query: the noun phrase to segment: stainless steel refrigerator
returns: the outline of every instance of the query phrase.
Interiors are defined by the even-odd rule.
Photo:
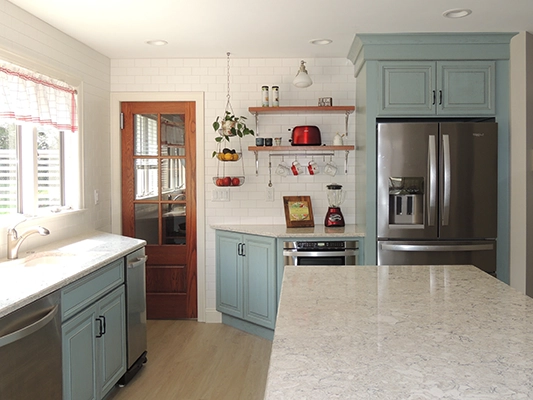
[[[377,145],[377,252],[379,265],[399,265],[472,264],[487,272],[496,275],[497,204],[497,124],[490,122],[446,122],[436,123],[418,122],[404,123],[389,122],[378,124]]]

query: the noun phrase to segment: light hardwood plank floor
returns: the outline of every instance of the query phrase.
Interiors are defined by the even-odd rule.
[[[210,324],[179,320],[149,320],[147,324],[148,344],[148,361],[134,378],[123,388],[115,388],[106,400],[258,400],[263,399],[272,342],[222,324]]]

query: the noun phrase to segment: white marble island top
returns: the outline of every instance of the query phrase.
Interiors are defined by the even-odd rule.
[[[270,363],[265,399],[403,399],[533,399],[533,300],[473,266],[361,266],[357,267],[286,267]]]
[[[0,263],[0,317],[4,316],[93,272],[115,260],[146,245],[146,241],[102,232],[94,231],[80,236],[52,243],[48,246],[40,247],[30,254],[23,253],[19,254],[20,259],[12,260],[3,259]],[[52,263],[48,257],[52,256]]]

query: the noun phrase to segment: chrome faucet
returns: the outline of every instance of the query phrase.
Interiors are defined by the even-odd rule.
[[[39,233],[41,236],[46,236],[50,234],[49,230],[45,228],[40,226],[32,227],[19,236],[19,235],[16,229],[17,225],[25,221],[21,221],[7,231],[7,253],[8,251],[7,259],[17,259],[19,249],[23,241],[29,236],[35,233]]]

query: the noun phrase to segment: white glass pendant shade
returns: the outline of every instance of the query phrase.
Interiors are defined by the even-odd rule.
[[[293,85],[299,88],[305,88],[311,86],[313,82],[309,76],[307,71],[305,67],[305,63],[302,59],[300,66],[300,68],[296,76],[293,81]]]

